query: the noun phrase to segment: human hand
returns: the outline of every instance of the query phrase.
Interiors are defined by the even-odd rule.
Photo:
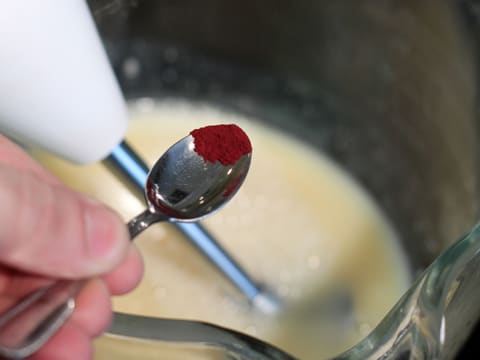
[[[106,330],[111,320],[111,308],[110,297],[128,292],[138,284],[143,272],[141,257],[130,241],[126,226],[117,214],[97,201],[69,189],[32,159],[16,145],[0,135],[0,313],[21,297],[38,287],[62,279],[91,279],[78,295],[74,312],[64,325],[45,346],[32,356],[31,360],[86,360],[92,357],[92,339]]]

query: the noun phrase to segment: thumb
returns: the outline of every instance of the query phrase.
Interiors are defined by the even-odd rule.
[[[120,218],[111,210],[101,204],[62,185],[44,181],[35,173],[0,165],[0,262],[16,269],[47,276],[73,278],[88,277],[108,272],[126,256],[129,242],[129,238],[126,227]]]

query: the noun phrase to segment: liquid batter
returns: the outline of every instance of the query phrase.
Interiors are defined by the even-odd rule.
[[[204,104],[193,104],[175,100],[157,102],[145,99],[130,104],[131,120],[127,141],[151,164],[171,145],[195,128],[221,123],[235,123],[244,129],[249,136],[253,147],[252,165],[244,185],[230,203],[203,223],[255,278],[270,286],[287,304],[284,312],[274,318],[254,312],[231,285],[169,224],[156,224],[135,239],[145,258],[146,272],[143,281],[133,293],[114,299],[114,308],[119,311],[151,316],[201,320],[242,331],[265,340],[302,359],[322,359],[336,354],[356,343],[372,329],[398,299],[409,284],[409,274],[403,254],[398,245],[395,233],[369,197],[345,172],[320,153],[276,130],[260,125],[254,120]],[[67,183],[102,200],[120,212],[126,221],[144,210],[144,203],[135,197],[100,164],[77,167],[40,153],[40,160]],[[110,359],[108,340],[99,340],[96,359]],[[142,355],[136,352],[135,359],[142,359]],[[122,358],[116,351],[115,358]]]

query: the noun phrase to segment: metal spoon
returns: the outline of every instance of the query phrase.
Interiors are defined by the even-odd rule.
[[[147,209],[128,223],[128,226],[132,239],[153,223],[161,221],[180,222],[190,222],[197,221],[211,214],[227,203],[237,191],[246,177],[251,161],[251,154],[246,154],[236,161],[234,165],[223,165],[218,162],[212,163],[206,161],[194,151],[193,137],[189,135],[170,147],[166,153],[158,160],[149,173],[145,187],[145,196],[147,204]]]
[[[211,214],[227,203],[241,186],[248,172],[251,160],[251,154],[244,155],[233,165],[223,165],[218,162],[213,163],[207,162],[194,151],[193,137],[189,135],[170,147],[151,169],[145,186],[146,210],[131,220],[127,225],[132,239],[152,224],[160,221],[179,222],[187,222],[196,221]],[[86,281],[69,281],[65,280],[35,291],[27,296],[0,316],[0,355],[9,358],[23,358],[35,352],[57,331],[68,318],[75,308],[75,297]]]
[[[253,306],[253,308],[263,313],[269,314],[276,313],[281,307],[280,301],[277,296],[274,296],[266,286],[257,282],[213,236],[205,228],[200,222],[177,222],[173,224],[199,251],[218,271],[238,289]],[[146,163],[142,160],[138,154],[126,141],[123,141],[113,149],[111,154],[105,159],[104,163],[110,171],[134,193],[141,195],[144,193],[144,188],[148,177],[149,169]]]

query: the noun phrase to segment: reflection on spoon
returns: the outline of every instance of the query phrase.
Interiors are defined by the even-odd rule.
[[[227,151],[225,141],[218,142],[219,138],[215,137],[208,143],[209,149],[198,153],[198,147],[195,143],[199,136],[189,135],[170,147],[151,169],[146,182],[145,194],[147,209],[128,223],[129,230],[132,238],[151,224],[159,221],[182,222],[198,221],[217,210],[229,201],[241,186],[248,172],[251,160],[251,151],[248,147],[243,153],[235,153],[229,162],[212,161],[219,147],[222,155]],[[199,130],[210,131],[224,125],[217,125],[191,131],[194,135]],[[207,160],[202,156],[203,152],[208,152],[211,160]],[[238,143],[232,142],[229,146],[236,146]],[[203,140],[203,147],[207,146]]]

